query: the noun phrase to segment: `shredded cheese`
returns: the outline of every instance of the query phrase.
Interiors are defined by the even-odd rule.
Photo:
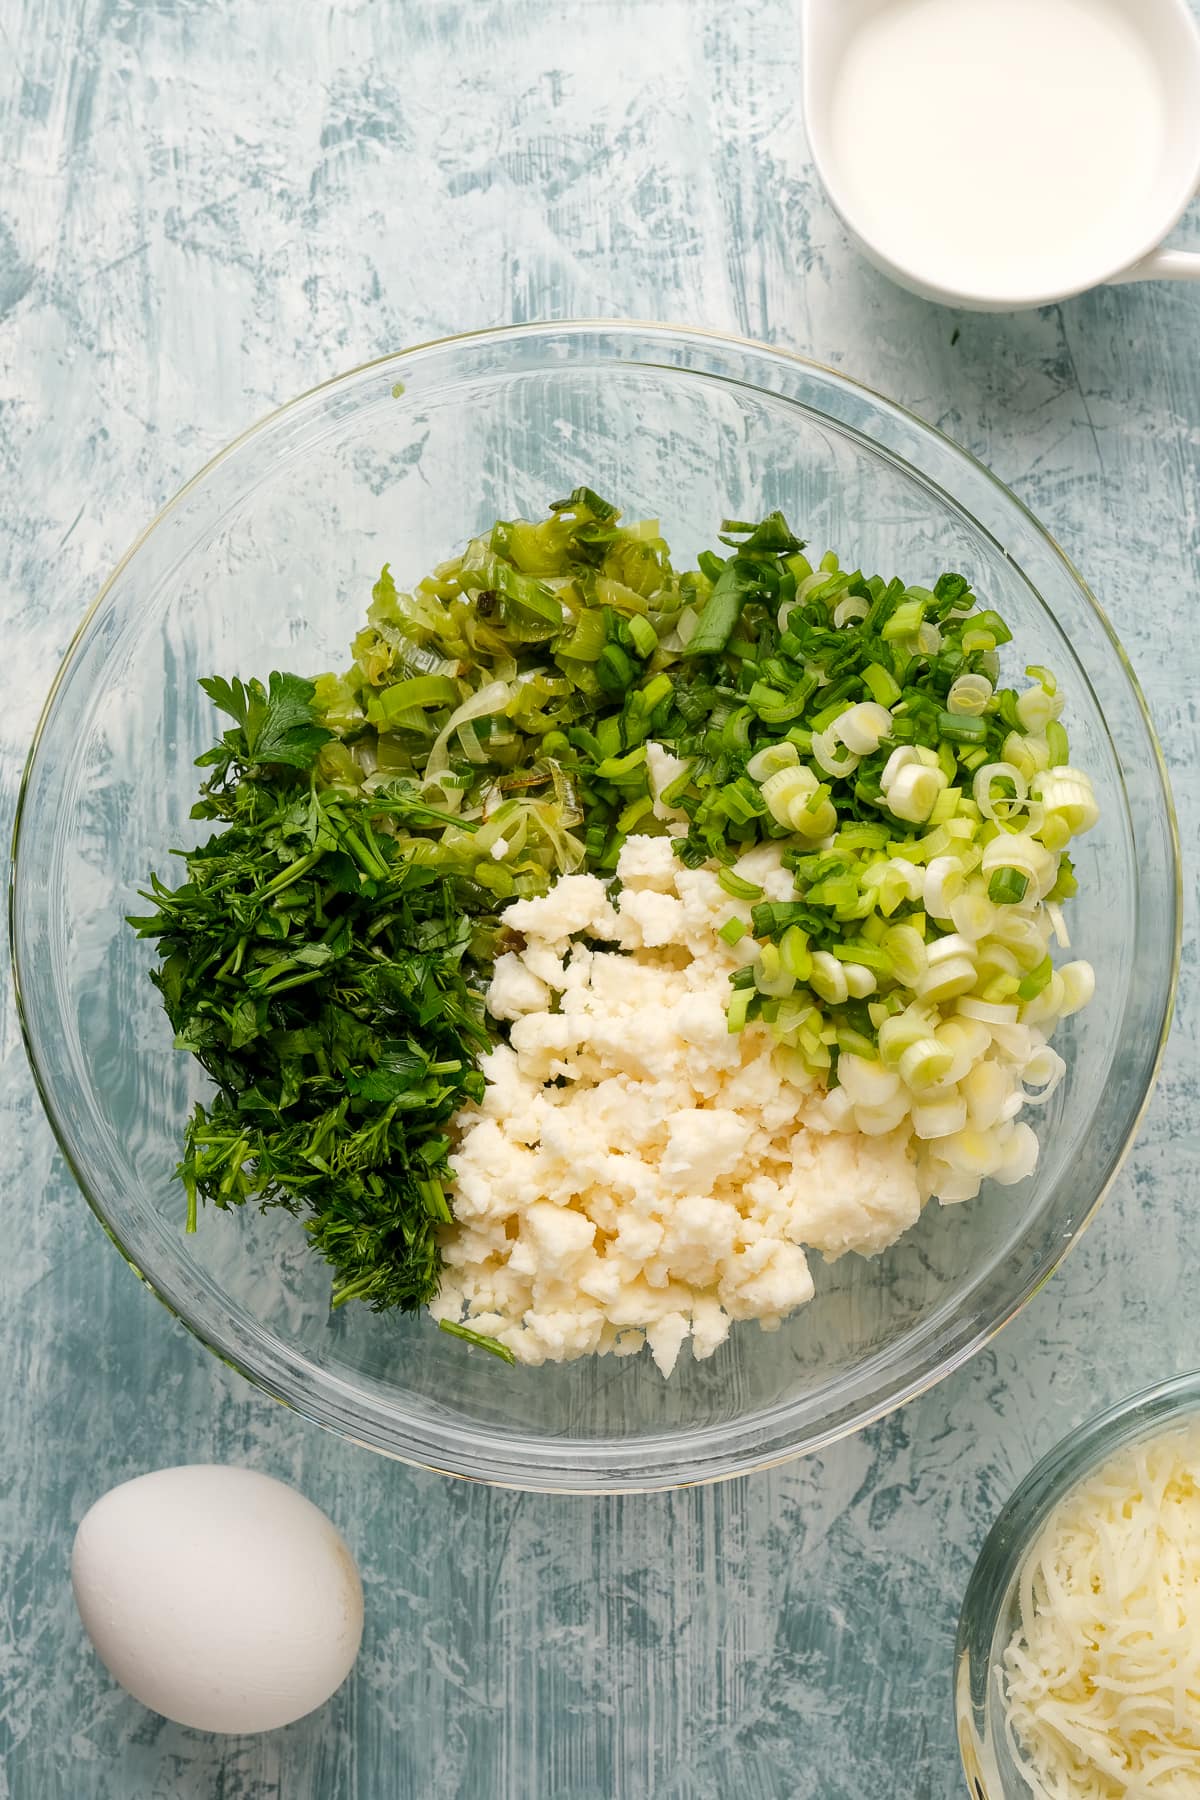
[[[1029,1765],[1025,1771],[1039,1800],[1196,1800],[1200,1793],[1200,1425],[1157,1437],[1122,1454],[1085,1480],[1056,1508],[1026,1562],[1020,1582],[1020,1623],[1005,1653],[1004,1679],[1009,1726]]]

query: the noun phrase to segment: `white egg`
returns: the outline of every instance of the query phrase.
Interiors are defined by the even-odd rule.
[[[72,1556],[72,1582],[82,1622],[97,1652],[113,1676],[145,1706],[182,1724],[211,1732],[242,1733],[268,1731],[299,1718],[325,1702],[345,1679],[359,1651],[363,1617],[361,1579],[346,1544],[327,1516],[295,1490],[258,1472],[236,1467],[206,1465],[169,1468],[139,1477],[113,1489],[93,1505],[79,1525]]]

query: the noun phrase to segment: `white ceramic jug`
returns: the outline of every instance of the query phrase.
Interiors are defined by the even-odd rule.
[[[808,134],[816,168],[838,213],[867,256],[892,279],[931,300],[979,310],[1004,311],[1050,303],[1102,283],[1162,278],[1200,279],[1200,256],[1162,245],[1200,185],[1200,31],[1188,0],[804,0],[804,94]]]

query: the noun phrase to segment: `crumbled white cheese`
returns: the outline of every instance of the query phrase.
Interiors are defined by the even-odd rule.
[[[504,921],[511,929],[565,950],[568,941],[573,935],[585,932],[597,937],[616,937],[616,921],[603,884],[595,875],[579,874],[559,877],[547,894],[538,899],[513,901],[505,910]]]
[[[647,745],[647,766],[654,816],[670,825],[674,823],[685,829],[688,821],[685,813],[664,803],[661,798],[662,794],[684,771],[688,764],[652,739]]]
[[[847,1123],[840,1132],[778,1068],[767,1029],[754,1023],[735,1035],[726,1028],[728,977],[746,953],[718,938],[717,926],[749,908],[727,895],[710,869],[686,870],[665,838],[634,837],[621,852],[616,905],[595,876],[561,877],[545,897],[510,904],[504,922],[524,936],[525,948],[498,959],[488,1003],[494,1016],[510,1021],[510,1039],[482,1061],[488,1085],[481,1105],[460,1115],[452,1201],[456,1223],[444,1236],[445,1272],[433,1314],[484,1328],[527,1364],[597,1353],[632,1354],[646,1341],[659,1368],[669,1374],[688,1335],[695,1358],[712,1355],[736,1319],[756,1318],[769,1330],[814,1292],[803,1245],[832,1256],[853,1249],[872,1254],[894,1240],[918,1216],[920,1200],[907,1131],[866,1138]],[[770,845],[745,857],[738,869],[782,898],[792,880]]]
[[[510,953],[499,956],[495,963],[488,998],[488,1009],[497,1020],[517,1020],[526,1013],[549,1003],[550,993],[546,983],[515,955]]]
[[[646,889],[667,893],[674,892],[674,867],[666,864],[661,852],[661,840],[646,836],[635,835],[627,839],[621,853],[622,885],[624,891]]]

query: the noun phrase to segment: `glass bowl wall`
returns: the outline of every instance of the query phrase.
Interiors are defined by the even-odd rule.
[[[590,323],[518,328],[419,346],[306,394],[243,436],[179,494],[116,571],[85,620],[47,705],[27,771],[17,831],[11,919],[27,1046],[51,1121],[88,1201],[137,1272],[198,1336],[270,1393],[345,1436],[448,1472],[531,1487],[614,1490],[711,1480],[807,1450],[885,1411],[957,1366],[1033,1293],[1081,1231],[1112,1178],[1144,1107],[1166,1031],[1178,952],[1178,875],[1173,816],[1159,752],[1129,665],[1080,577],[1025,509],[976,462],[921,422],[838,373],[754,344],[665,327]],[[929,1207],[916,1231],[880,1260],[814,1261],[818,1297],[776,1335],[742,1325],[717,1355],[662,1382],[648,1357],[514,1371],[413,1319],[328,1308],[328,1277],[285,1215],[209,1214],[188,1238],[174,1170],[185,1115],[204,1082],[189,1058],[176,1052],[147,972],[152,954],[122,923],[150,869],[168,870],[168,848],[195,842],[193,757],[214,739],[214,715],[196,677],[342,667],[383,562],[404,586],[500,516],[534,515],[584,481],[635,516],[658,515],[680,563],[711,542],[722,518],[781,509],[816,550],[917,582],[957,568],[1014,626],[1023,663],[1051,664],[1067,691],[1073,755],[1094,773],[1103,822],[1080,846],[1074,942],[1098,969],[1097,1001],[1063,1028],[1071,1072],[1041,1120],[1042,1163],[1033,1179],[956,1208]]]

